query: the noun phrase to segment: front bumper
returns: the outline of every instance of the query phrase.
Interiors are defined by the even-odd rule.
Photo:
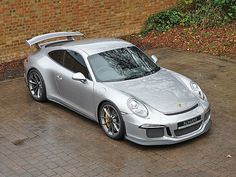
[[[211,125],[211,117],[210,110],[209,108],[206,110],[201,114],[196,117],[200,117],[200,119],[198,122],[187,125],[186,128],[181,129],[177,127],[179,122],[174,122],[163,124],[159,127],[163,127],[163,133],[160,133],[160,137],[159,135],[150,137],[147,132],[148,128],[147,129],[143,128],[140,128],[140,125],[133,122],[125,121],[126,130],[126,134],[125,138],[135,143],[142,145],[163,145],[174,144],[182,142],[196,137],[201,135],[205,133],[210,129]],[[153,131],[156,132],[161,132],[159,131]],[[181,135],[179,132],[181,132],[182,131]],[[191,117],[189,117],[190,121]]]

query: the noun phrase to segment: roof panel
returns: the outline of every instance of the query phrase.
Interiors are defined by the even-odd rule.
[[[76,49],[77,48],[82,50],[88,54],[89,55],[91,55],[102,52],[115,49],[125,47],[132,46],[134,45],[130,43],[123,40],[117,39],[112,39],[108,38],[110,39],[89,39],[85,40],[75,41],[68,43],[64,43],[66,44],[62,45],[72,49]]]

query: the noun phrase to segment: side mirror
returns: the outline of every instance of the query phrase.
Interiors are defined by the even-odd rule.
[[[157,56],[153,55],[152,54],[151,59],[152,59],[155,64],[158,60]]]
[[[75,80],[83,82],[81,83],[86,83],[87,79],[85,77],[82,73],[78,72],[78,73],[73,74],[72,79]]]

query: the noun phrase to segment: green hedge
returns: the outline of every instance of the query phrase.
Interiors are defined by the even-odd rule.
[[[236,18],[236,0],[182,0],[178,2],[176,7],[168,10],[151,15],[145,22],[144,27],[141,34],[145,35],[151,31],[156,31],[163,32],[168,30],[178,25],[189,26],[199,26],[204,28],[209,27],[223,25],[230,22],[234,21]]]

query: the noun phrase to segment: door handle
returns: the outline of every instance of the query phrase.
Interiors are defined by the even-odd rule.
[[[62,77],[60,75],[56,75],[57,80],[62,80]]]

